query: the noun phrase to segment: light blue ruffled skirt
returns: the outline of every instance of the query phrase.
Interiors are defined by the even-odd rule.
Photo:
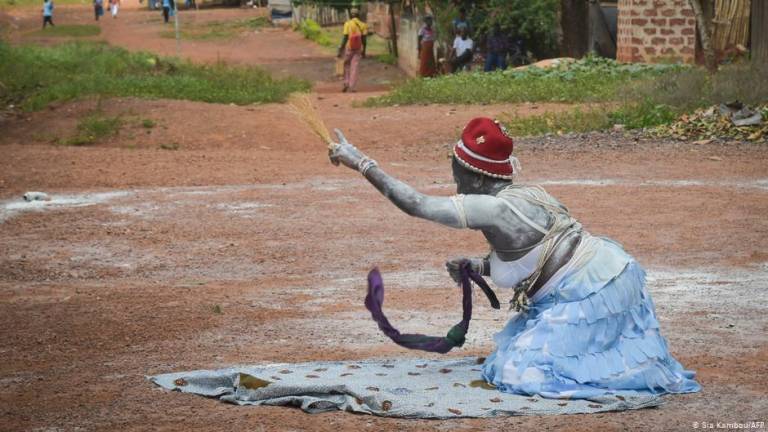
[[[652,300],[645,286],[645,273],[641,266],[618,245],[600,238],[594,256],[582,267],[567,274],[526,312],[515,315],[495,338],[498,349],[485,360],[483,371],[484,378],[505,392],[529,395],[537,394],[550,398],[590,398],[603,396],[614,390],[635,390],[660,394],[696,392],[701,388],[694,378],[695,372],[685,370],[670,354],[665,340],[661,335]]]

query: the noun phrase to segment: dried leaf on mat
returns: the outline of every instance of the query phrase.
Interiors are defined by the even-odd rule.
[[[244,373],[240,373],[238,381],[239,385],[237,386],[252,390],[267,387],[272,382],[264,380],[258,378]]]
[[[470,387],[476,388],[480,388],[488,390],[495,390],[496,386],[483,380],[475,380],[471,382],[470,383]]]

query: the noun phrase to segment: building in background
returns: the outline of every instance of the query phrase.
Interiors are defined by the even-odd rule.
[[[702,63],[702,51],[695,14],[688,0],[618,0],[618,10],[617,60],[625,62],[667,62]],[[764,0],[713,0],[701,3],[710,6],[705,12],[712,24],[712,44],[718,61],[745,52],[752,46],[751,33],[757,35],[765,26],[765,19],[756,19],[750,24],[752,11],[767,7]],[[755,48],[761,46],[757,42]]]

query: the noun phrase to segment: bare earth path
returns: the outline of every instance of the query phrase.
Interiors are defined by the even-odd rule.
[[[561,428],[571,430],[691,430],[694,422],[768,421],[768,317],[764,311],[768,295],[768,151],[755,145],[693,145],[606,136],[518,140],[516,151],[524,166],[523,182],[541,182],[571,208],[592,233],[619,239],[648,269],[650,289],[672,351],[687,367],[697,371],[704,390],[698,394],[670,397],[660,409],[586,416],[514,417],[485,420],[423,421],[386,419],[335,412],[312,416],[290,408],[243,408],[154,388],[145,378],[148,374],[246,363],[421,356],[395,347],[381,336],[362,305],[365,273],[379,264],[389,287],[388,312],[404,328],[436,334],[459,319],[458,294],[441,268],[446,258],[487,253],[480,235],[447,229],[406,217],[354,173],[331,166],[318,142],[279,105],[237,107],[180,101],[117,99],[102,102],[106,113],[125,116],[126,125],[116,137],[92,147],[64,147],[51,144],[53,138],[73,134],[78,119],[96,106],[93,100],[65,104],[0,123],[0,371],[0,430],[501,430]],[[296,73],[317,82],[316,100],[328,125],[345,129],[349,138],[392,172],[427,193],[452,194],[447,151],[468,118],[514,110],[523,114],[565,108],[557,105],[355,108],[350,104],[382,89],[390,71],[368,69],[371,78],[357,95],[340,95],[330,74],[334,60],[292,33],[269,29],[220,46],[202,42],[185,44],[184,54],[198,61],[227,61],[264,64],[272,70]],[[104,38],[130,48],[173,53],[174,41],[158,37],[158,15],[125,9],[118,20],[103,20]],[[491,338],[508,316],[479,305],[467,345],[452,356],[486,355],[493,347]],[[27,190],[44,190],[55,197],[45,205],[24,205],[17,198]],[[60,22],[90,19],[87,9],[60,7]],[[196,11],[198,19],[224,19],[253,11]],[[18,19],[21,34],[37,23],[37,15]],[[149,131],[139,124],[145,117],[158,123]]]

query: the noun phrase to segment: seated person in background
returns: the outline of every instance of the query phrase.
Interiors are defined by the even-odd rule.
[[[455,39],[453,44],[452,57],[453,60],[451,62],[454,74],[472,62],[474,43],[467,33],[467,27],[461,25],[458,30],[459,34]]]
[[[493,27],[493,28],[487,39],[487,50],[484,70],[487,72],[497,69],[505,70],[507,67],[506,57],[510,49],[510,45],[509,38],[502,31],[500,26],[497,22]]]

